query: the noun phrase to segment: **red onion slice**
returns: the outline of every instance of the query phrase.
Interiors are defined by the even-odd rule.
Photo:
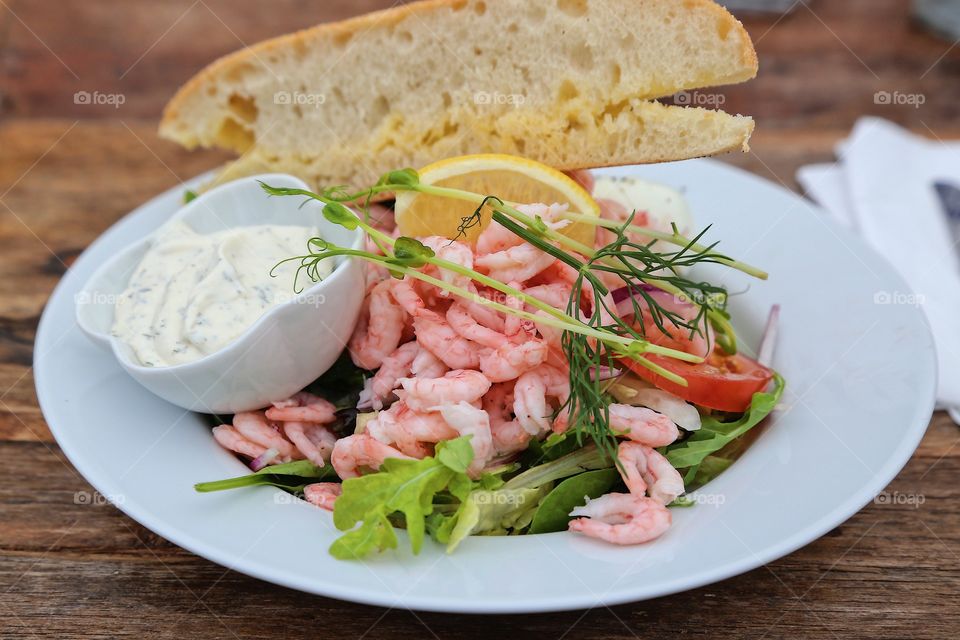
[[[595,381],[603,381],[618,377],[623,374],[620,369],[604,366],[591,369],[591,378]]]
[[[260,455],[252,460],[249,466],[254,472],[259,471],[272,463],[279,455],[279,451],[274,448],[269,448]]]

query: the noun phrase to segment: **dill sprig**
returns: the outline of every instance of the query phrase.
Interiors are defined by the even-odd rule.
[[[669,335],[685,331],[691,340],[696,334],[706,337],[712,316],[726,317],[727,292],[723,287],[687,277],[682,270],[703,263],[715,263],[730,259],[715,252],[716,243],[706,246],[699,244],[709,227],[675,251],[654,250],[654,240],[643,243],[632,240],[628,234],[633,218],[632,214],[625,222],[609,229],[616,235],[612,241],[596,250],[576,278],[567,309],[568,314],[590,326],[638,339],[646,339],[649,330],[645,318],[649,318],[661,334]],[[617,437],[609,427],[609,403],[605,394],[606,384],[598,375],[602,368],[616,369],[619,359],[632,356],[628,352],[564,333],[562,344],[570,369],[571,394],[563,410],[568,412],[570,424],[580,441],[591,438],[599,449],[616,460]],[[619,282],[627,291],[632,314],[621,314],[610,299],[590,284],[587,274],[592,272],[606,273],[608,281]],[[648,289],[652,283],[673,291],[696,308],[695,317],[687,317],[660,303]],[[589,301],[590,314],[583,313],[581,301],[585,296]]]

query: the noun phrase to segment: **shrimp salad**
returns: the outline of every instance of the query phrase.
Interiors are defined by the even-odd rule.
[[[218,443],[250,464],[250,475],[196,485],[201,492],[264,484],[277,486],[328,512],[342,534],[329,549],[338,559],[360,558],[398,545],[397,529],[405,529],[415,554],[428,536],[451,551],[471,535],[518,535],[565,531],[618,545],[643,544],[668,533],[674,509],[695,505],[689,494],[724,471],[747,445],[752,431],[776,406],[785,383],[769,365],[774,313],[757,360],[743,353],[757,347],[739,345],[727,309],[727,290],[693,275],[702,263],[767,278],[763,272],[723,254],[701,234],[688,238],[681,227],[625,202],[597,198],[601,215],[592,222],[562,203],[515,204],[496,196],[424,185],[410,169],[387,173],[375,187],[354,194],[335,187],[315,193],[263,187],[270,196],[321,199],[327,219],[368,233],[367,249],[358,252],[314,238],[306,255],[293,257],[301,276],[314,277],[323,259],[346,255],[366,262],[367,283],[362,315],[339,363],[308,388],[261,410],[219,417],[212,433]],[[394,227],[390,198],[405,190],[472,203],[455,236],[407,237]],[[594,224],[596,239],[592,247],[563,233],[573,222]],[[589,171],[570,174],[588,193],[595,185]]]

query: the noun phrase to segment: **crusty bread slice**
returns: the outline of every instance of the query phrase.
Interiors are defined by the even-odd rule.
[[[676,160],[746,147],[753,125],[751,118],[702,109],[667,106],[647,100],[691,89],[745,81],[757,73],[757,57],[742,25],[711,0],[425,0],[341,22],[328,24],[260,43],[214,62],[187,83],[167,105],[160,127],[161,135],[189,147],[225,147],[244,154],[223,173],[226,179],[265,170],[288,171],[318,185],[367,185],[392,168],[423,165],[447,156],[494,151],[522,155],[562,169]]]

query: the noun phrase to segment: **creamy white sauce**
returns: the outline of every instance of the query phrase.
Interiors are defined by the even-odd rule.
[[[242,227],[205,235],[198,233],[182,221],[172,221],[157,231],[152,243],[116,304],[112,334],[130,347],[142,365],[159,367],[187,363],[215,352],[230,344],[268,310],[295,297],[293,284],[298,261],[285,262],[270,275],[270,270],[282,260],[305,253],[307,240],[320,234],[316,227],[261,225]],[[320,277],[327,276],[334,265],[332,259],[320,262]]]
[[[620,203],[629,211],[634,210],[645,212],[647,216],[647,226],[666,232],[671,231],[671,223],[675,223],[682,234],[690,233],[692,226],[692,216],[683,195],[678,191],[666,185],[628,176],[596,176],[593,194],[595,198],[611,199]]]

